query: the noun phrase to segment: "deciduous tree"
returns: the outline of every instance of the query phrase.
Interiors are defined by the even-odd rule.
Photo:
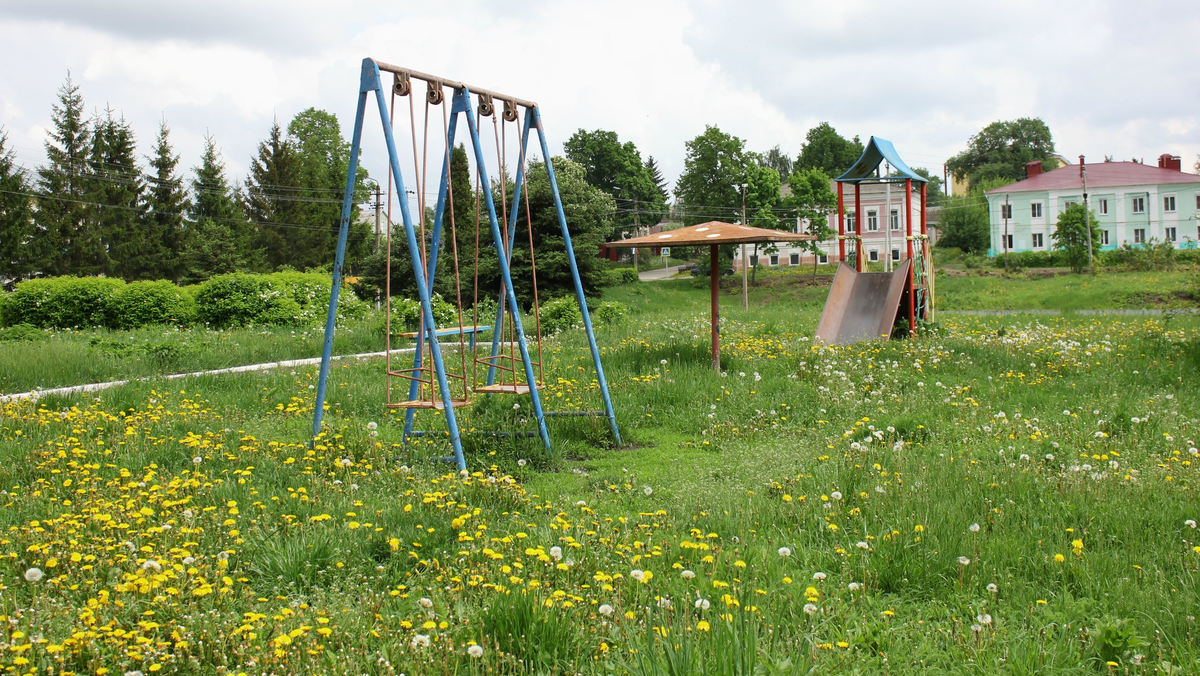
[[[684,222],[690,225],[712,220],[734,220],[740,215],[742,200],[741,185],[746,181],[748,158],[742,139],[724,132],[715,126],[706,126],[705,132],[685,144],[686,151],[683,171],[675,185],[675,195],[685,214]]]
[[[998,121],[990,124],[970,139],[967,149],[948,160],[947,166],[957,180],[967,179],[972,189],[986,181],[1014,182],[1025,178],[1025,166],[1028,162],[1041,161],[1047,170],[1055,168],[1052,158],[1055,148],[1050,128],[1039,118],[1021,118],[1011,121]]]
[[[1087,223],[1090,219],[1091,233],[1090,241],[1094,257],[1098,253],[1101,231],[1097,226],[1098,220],[1094,212],[1089,215],[1082,204],[1073,204],[1059,215],[1055,230],[1051,236],[1055,249],[1065,253],[1069,265],[1074,272],[1081,273],[1087,269],[1089,258],[1089,241]]]
[[[828,122],[822,122],[808,131],[805,142],[792,170],[805,169],[820,169],[830,176],[836,177],[850,168],[863,152],[864,148],[857,135],[851,140],[844,139]]]
[[[803,248],[812,253],[814,260],[814,280],[816,274],[819,257],[824,252],[820,245],[836,233],[828,225],[828,215],[836,210],[837,198],[830,186],[830,178],[820,169],[799,169],[790,175],[789,182],[791,193],[784,205],[795,209],[795,214],[806,226],[806,232],[815,236],[817,239],[803,243]]]

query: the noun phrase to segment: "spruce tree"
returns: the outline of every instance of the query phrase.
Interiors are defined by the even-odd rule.
[[[255,247],[255,233],[240,206],[225,176],[224,167],[212,136],[205,138],[205,147],[200,166],[193,169],[194,175],[191,185],[192,200],[189,205],[182,259],[182,280],[187,283],[199,282],[216,275],[240,271],[252,271],[261,268],[261,254]]]
[[[264,251],[268,266],[273,270],[281,267],[304,268],[320,258],[312,252],[322,250],[322,243],[328,241],[328,229],[304,223],[306,198],[300,180],[301,165],[294,145],[284,137],[277,120],[272,126],[267,140],[259,144],[257,157],[252,160],[249,175],[245,183],[244,203],[247,215],[257,229],[257,245]]]
[[[169,137],[170,131],[164,119],[160,124],[153,157],[147,158],[155,175],[150,179],[146,196],[147,212],[145,218],[148,229],[148,239],[154,242],[159,253],[158,258],[150,268],[150,278],[167,279],[178,282],[184,271],[181,255],[184,244],[184,212],[189,208],[182,177],[177,174],[179,156],[173,153]]]
[[[30,249],[34,268],[49,275],[84,274],[97,269],[98,238],[93,238],[89,230],[87,163],[90,147],[90,130],[83,116],[83,99],[69,75],[58,91],[58,103],[52,107],[52,126],[45,144],[48,163],[38,170],[37,191],[40,195],[35,220],[37,227]]]
[[[35,271],[29,255],[29,246],[34,236],[32,203],[29,195],[30,188],[25,170],[15,164],[15,154],[6,148],[8,134],[0,127],[0,276],[10,278],[22,278]]]
[[[143,202],[145,182],[136,160],[136,143],[132,129],[124,118],[114,118],[112,109],[107,109],[102,117],[98,116],[92,123],[92,149],[89,161],[89,198],[91,209],[89,232],[99,240],[100,245],[94,253],[97,267],[94,271],[131,280],[152,278],[157,261],[161,258],[160,242],[155,241],[144,222],[145,206]]]
[[[654,185],[657,192],[662,198],[662,202],[665,203],[670,195],[667,189],[667,183],[660,170],[653,156],[648,156],[645,166],[651,181]]]

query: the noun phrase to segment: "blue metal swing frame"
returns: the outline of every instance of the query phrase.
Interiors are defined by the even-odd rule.
[[[517,174],[507,240],[503,240],[491,190],[482,190],[494,243],[497,250],[502,281],[492,339],[487,384],[493,385],[505,312],[510,311],[540,437],[548,453],[554,452],[545,419],[556,412],[544,412],[519,312],[505,309],[518,307],[503,241],[513,241],[524,175],[524,164],[531,128],[536,128],[548,175],[556,211],[604,405],[610,428],[618,446],[621,440],[580,277],[539,110],[536,104],[500,96],[495,97],[525,108],[525,120],[520,149],[521,162]],[[368,57],[362,63],[358,102],[338,239],[315,406],[312,436],[314,443],[321,431],[346,246],[368,94],[375,93],[397,195],[406,194],[383,88],[380,63]],[[421,368],[424,341],[428,341],[454,456],[450,457],[461,471],[466,469],[459,430],[430,301],[432,281],[435,277],[445,206],[449,188],[451,152],[444,157],[427,265],[422,267],[418,240],[406,199],[400,199],[401,216],[412,261],[425,330],[417,336],[413,368]],[[471,110],[471,89],[467,86],[383,64],[386,71],[425,80],[433,86],[449,86],[455,89],[448,126],[448,148],[453,148],[459,115],[465,113],[481,185],[490,185],[479,135]],[[423,434],[413,430],[415,409],[406,410],[404,439]],[[410,382],[409,400],[417,398],[419,382]]]

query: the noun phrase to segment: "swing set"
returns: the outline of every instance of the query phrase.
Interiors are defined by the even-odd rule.
[[[484,436],[539,436],[548,454],[553,450],[545,419],[554,416],[606,416],[617,445],[621,441],[537,103],[366,58],[362,65],[358,103],[337,247],[313,423],[313,440],[321,431],[347,237],[368,95],[375,94],[389,158],[385,356],[386,409],[405,411],[404,441],[419,437],[448,436],[454,455],[443,458],[466,470],[456,408],[472,405],[475,395],[529,395],[537,430],[475,432]],[[543,387],[543,350],[533,226],[527,177],[529,136],[534,129],[537,133],[557,217],[604,407],[603,411],[544,411],[540,394]],[[393,367],[393,361],[409,351],[392,348],[391,231],[392,188],[396,190],[407,249],[411,258],[420,307],[417,330],[396,336],[415,340],[410,368]],[[480,325],[480,267],[481,223],[484,212],[496,253],[500,279],[493,324]],[[528,264],[515,272],[528,275],[532,290],[531,314],[534,320],[536,351],[530,349],[513,280],[514,250],[524,247],[517,234],[518,218],[523,210],[529,251]],[[460,116],[464,113],[474,157],[475,195],[454,195],[451,162]],[[445,232],[453,269],[455,323],[438,327],[433,311],[434,284]],[[474,246],[470,311],[464,310],[459,230],[471,226],[456,221],[454,200],[474,199]],[[417,219],[411,214],[395,134],[397,99],[408,99]],[[443,148],[435,206],[429,214],[426,205],[431,118],[440,106],[442,127],[433,142]],[[500,201],[498,214],[481,141],[482,119],[492,118]],[[447,431],[414,430],[415,414],[422,409],[444,415]],[[517,167],[511,197],[508,193],[508,129],[515,125]],[[423,132],[418,136],[415,79],[425,82]],[[392,74],[390,101],[384,93],[382,72]],[[491,333],[490,345],[483,357],[478,335]],[[394,383],[408,385],[405,398],[393,398]],[[458,355],[446,360],[447,351]]]

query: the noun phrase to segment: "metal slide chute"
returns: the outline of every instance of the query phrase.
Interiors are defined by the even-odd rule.
[[[816,339],[824,343],[840,345],[851,344],[865,340],[888,339],[892,333],[909,278],[912,261],[908,258],[892,272],[859,272],[844,262],[840,263],[817,328]]]

